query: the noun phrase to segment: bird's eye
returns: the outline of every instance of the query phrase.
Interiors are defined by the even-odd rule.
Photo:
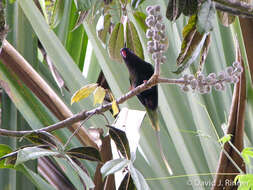
[[[126,51],[125,50],[121,50],[121,54],[123,58],[126,58],[127,54],[126,56]]]

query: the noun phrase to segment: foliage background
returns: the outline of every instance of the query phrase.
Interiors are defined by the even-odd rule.
[[[89,15],[80,28],[72,31],[77,19],[75,3],[71,1],[59,1],[58,18],[56,15],[54,23],[59,22],[56,28],[51,29],[32,1],[26,0],[20,0],[7,5],[7,20],[10,30],[7,39],[25,58],[54,90],[74,114],[82,110],[93,108],[93,102],[91,98],[82,101],[78,104],[70,105],[70,98],[74,92],[86,84],[96,82],[101,71],[102,71],[115,97],[119,97],[129,89],[128,74],[125,65],[113,61],[108,57],[107,47],[103,46],[96,34],[96,22],[99,16]],[[178,86],[162,84],[159,88],[159,121],[161,129],[161,139],[167,159],[173,168],[175,175],[188,175],[188,177],[183,177],[167,179],[161,179],[169,176],[162,162],[156,142],[154,132],[150,126],[149,119],[145,118],[141,128],[140,150],[137,154],[135,165],[147,179],[155,178],[147,181],[151,189],[210,189],[197,184],[202,181],[209,181],[213,179],[211,175],[203,176],[191,176],[191,174],[207,173],[216,171],[218,159],[221,149],[217,143],[218,138],[223,136],[221,125],[227,121],[232,97],[232,86],[227,86],[226,90],[222,92],[213,91],[212,94],[204,95],[193,93],[183,93]],[[12,94],[11,100],[3,91],[1,104],[2,108],[1,127],[14,130],[18,130],[30,128],[35,129],[58,122],[57,117],[4,65],[0,63],[0,79],[7,82]],[[235,46],[234,41],[235,35],[239,40],[246,65],[247,59],[238,18],[230,27],[223,27],[216,17],[213,31],[211,32],[212,42],[205,66],[204,73],[217,72],[232,64],[235,58]],[[173,78],[179,78],[170,71],[175,70],[177,57],[180,51],[183,27],[187,22],[187,18],[182,16],[174,24],[164,18],[169,41],[169,47],[166,53],[167,61],[161,68],[162,76]],[[252,147],[252,89],[248,67],[246,66],[247,82],[247,109],[245,123],[245,145]],[[38,49],[38,39],[42,43],[47,53],[64,80],[69,91],[63,88],[63,97],[53,78]],[[9,170],[0,170],[0,184],[4,184],[4,188],[14,189],[23,185],[27,189],[29,182],[21,181],[22,175]],[[133,16],[133,9],[128,6],[128,15],[135,25],[139,34],[143,47],[146,61],[152,62],[146,50],[146,41],[145,34]],[[95,116],[87,122],[86,127],[94,126],[103,128],[105,122],[101,116]],[[144,110],[136,98],[134,97],[122,105],[132,109]],[[0,142],[9,145],[14,149],[20,146],[17,139],[1,137]],[[65,128],[55,133],[64,141],[71,133]],[[89,162],[84,163],[92,177],[96,168],[96,164]],[[161,12],[165,15],[168,0],[157,0],[157,4],[162,6]],[[69,167],[65,173],[73,184],[77,186],[76,178],[72,175]],[[151,0],[147,0],[137,9],[144,12],[146,6],[155,3]],[[74,139],[69,147],[75,147],[81,145],[78,140]],[[92,45],[91,53],[88,58],[87,47],[88,42]],[[187,72],[196,70],[198,64],[194,64]],[[82,74],[83,68],[88,69],[86,79]],[[111,123],[113,119],[110,113],[105,113]],[[113,19],[120,19],[114,11]],[[55,160],[56,163],[61,164],[59,160]],[[189,185],[189,180],[194,185]],[[89,64],[87,67],[82,63]]]

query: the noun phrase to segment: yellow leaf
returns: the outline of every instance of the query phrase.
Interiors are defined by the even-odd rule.
[[[117,115],[119,112],[118,106],[115,99],[114,101],[113,99],[112,106],[113,116]]]
[[[75,102],[77,102],[85,98],[86,98],[97,88],[98,84],[94,83],[93,84],[89,84],[83,87],[77,91],[75,93],[72,97],[71,100],[71,105]]]
[[[116,101],[112,93],[110,92],[109,91],[110,98],[112,101],[112,106],[113,116],[117,115],[119,112],[118,106]]]
[[[98,104],[96,103],[102,104],[106,93],[105,89],[99,86],[99,88],[98,86],[94,92],[94,105]]]

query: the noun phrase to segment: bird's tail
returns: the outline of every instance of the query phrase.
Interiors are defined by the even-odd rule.
[[[157,110],[146,109],[149,117],[152,124],[152,126],[155,131],[160,131],[159,125],[158,122],[158,114]]]
[[[161,157],[170,175],[173,175],[173,172],[171,168],[166,159],[163,149],[160,139],[160,130],[158,122],[158,114],[157,110],[146,109],[149,117],[151,121],[153,129],[155,130],[157,142],[159,147]]]
[[[167,160],[166,159],[163,149],[161,144],[159,131],[156,131],[156,137],[158,145],[160,150],[160,154],[163,161],[170,175],[173,175],[173,172]]]

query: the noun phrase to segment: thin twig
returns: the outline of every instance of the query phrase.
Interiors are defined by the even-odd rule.
[[[110,123],[108,119],[104,113],[100,113],[100,115],[102,115],[105,119],[108,125],[110,125]]]
[[[185,80],[183,79],[172,79],[159,77],[157,80],[158,83],[162,83],[175,84],[185,84]]]
[[[74,115],[71,117],[61,121],[49,126],[39,129],[35,130],[21,131],[13,131],[4,129],[0,129],[0,135],[6,136],[21,137],[30,133],[35,132],[39,132],[44,131],[51,132],[64,127],[72,125],[72,124],[82,120],[86,118],[86,112],[84,111]]]
[[[160,76],[160,62],[159,61],[155,61],[155,66],[154,73],[156,76]]]
[[[85,122],[92,116],[95,114],[92,114],[88,116],[84,119],[86,120],[83,120],[80,124],[71,135],[68,139],[64,146],[63,145],[63,150],[65,150],[65,149],[70,142],[74,136],[80,129]]]

